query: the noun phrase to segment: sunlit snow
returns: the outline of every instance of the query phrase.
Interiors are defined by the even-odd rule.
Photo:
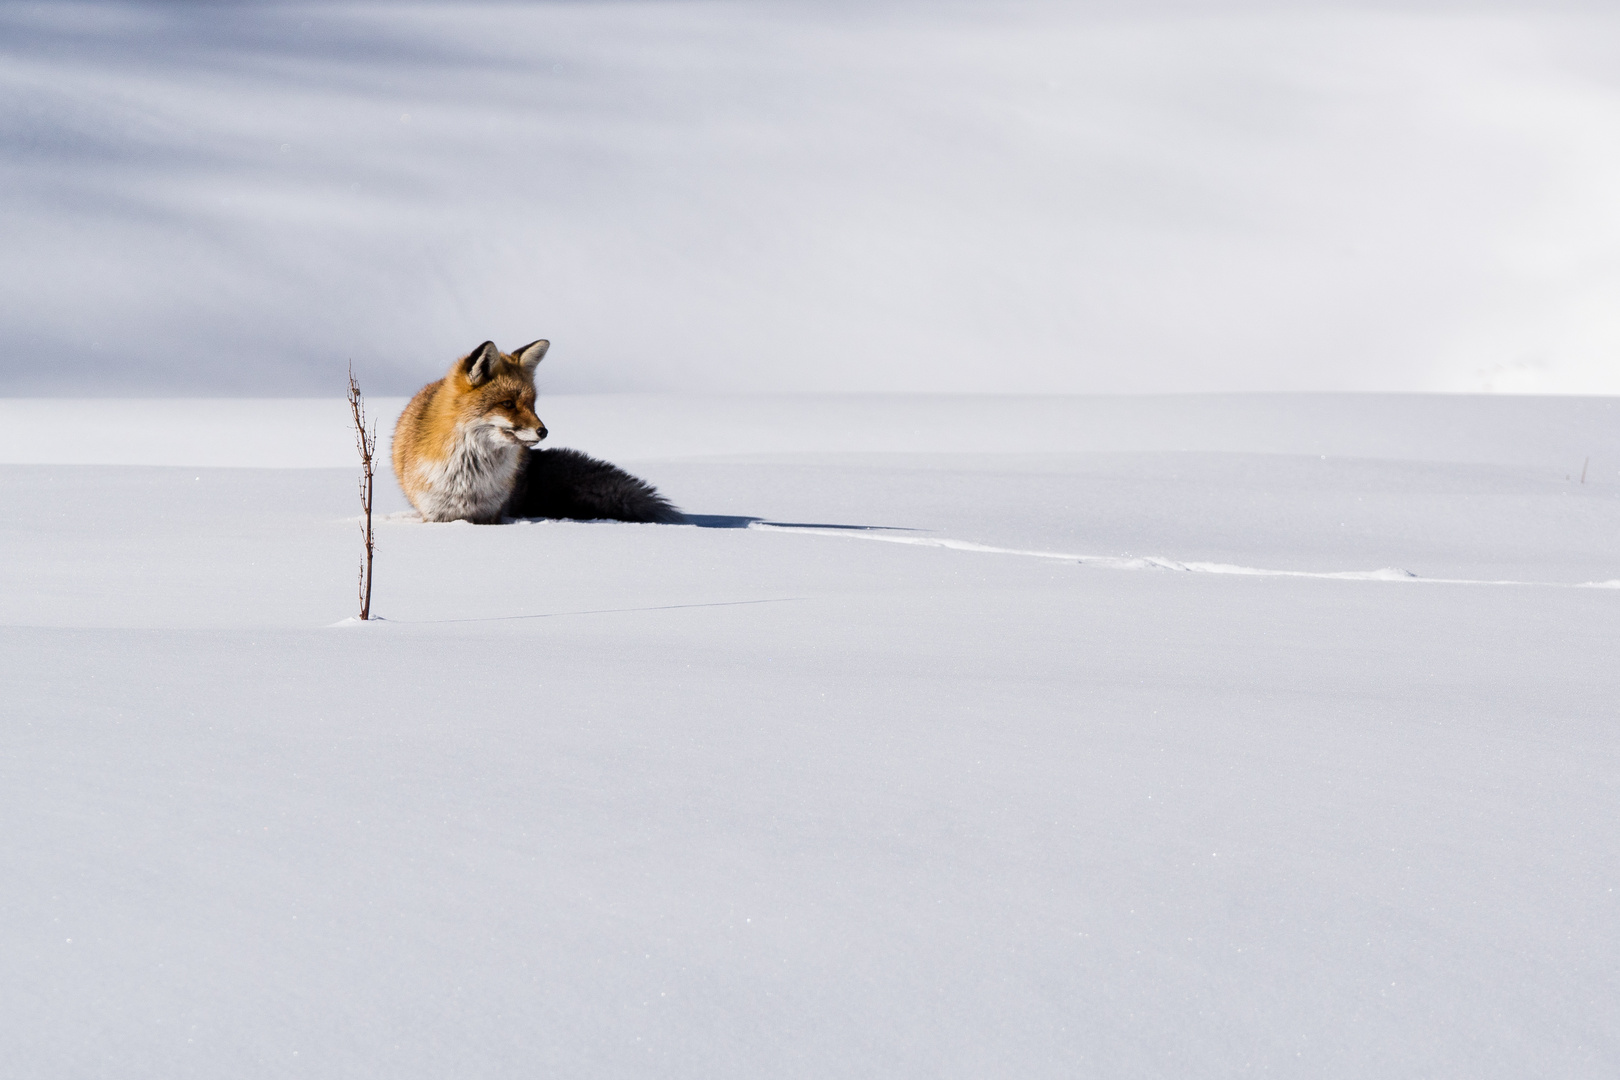
[[[3,436],[0,469],[0,613],[6,720],[0,727],[0,937],[8,1064],[20,1075],[151,1077],[916,1076],[1611,1076],[1618,1062],[1616,590],[1566,587],[1620,579],[1620,415],[1614,400],[1313,396],[1136,398],[709,398],[542,398],[540,413],[561,441],[617,456],[685,506],[697,524],[423,524],[383,485],[373,623],[352,622],[359,542],[340,402],[130,403],[50,464],[31,440]],[[54,430],[70,402],[6,402],[4,431]],[[289,445],[256,465],[240,448],[280,431]],[[315,466],[293,442],[332,420]],[[171,427],[188,409],[200,418],[189,441]],[[1268,574],[1182,572],[1211,564]]]

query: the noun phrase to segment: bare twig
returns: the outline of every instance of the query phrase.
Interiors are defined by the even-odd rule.
[[[376,431],[374,422],[368,431],[362,394],[353,373],[351,361],[349,372],[348,400],[356,430],[357,447],[362,462],[362,474],[359,487],[364,517],[362,528],[364,547],[364,558],[359,577],[360,620],[370,620],[374,534],[372,522],[374,459],[376,444]]]
[[[1589,465],[1590,460],[1589,455],[1583,462],[1583,466],[1580,483],[1584,484],[1586,481],[1587,470]]]

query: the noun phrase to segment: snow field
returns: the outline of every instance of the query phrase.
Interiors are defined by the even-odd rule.
[[[1272,413],[1321,438],[1356,431],[1403,454],[1322,459],[1236,398],[1045,402],[1058,435],[1110,410],[1135,409],[1133,432],[1177,432],[1183,446],[873,449],[850,437],[813,452],[747,446],[767,402],[713,398],[698,411],[734,453],[681,444],[628,460],[707,526],[379,524],[376,624],[331,627],[354,606],[354,469],[40,464],[0,465],[0,628],[6,697],[0,733],[0,942],[15,976],[0,985],[11,1059],[25,1076],[738,1076],[1608,1076],[1620,1060],[1616,906],[1615,591],[1431,584],[1432,577],[1485,577],[1567,584],[1616,578],[1620,482],[1564,479],[1570,444],[1606,461],[1606,402],[1295,398]],[[1404,568],[1415,580],[1334,580],[1134,570],[877,538],[1326,572]],[[991,398],[972,437],[1004,447],[1047,430]],[[936,400],[861,403],[903,431],[935,432]],[[582,447],[610,453],[613,433],[567,419],[546,421]],[[2,409],[47,421],[54,404],[7,402]],[[833,418],[801,403],[803,427],[838,430]],[[392,485],[378,486],[384,513],[405,509]],[[1379,426],[1433,410],[1405,435]],[[1206,447],[1245,429],[1250,446]]]

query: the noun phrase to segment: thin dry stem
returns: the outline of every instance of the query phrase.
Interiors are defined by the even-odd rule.
[[[359,482],[359,488],[364,516],[362,528],[364,556],[359,575],[360,620],[370,620],[374,542],[372,515],[374,481],[374,457],[376,445],[375,422],[368,431],[362,395],[350,363],[348,398],[356,431],[357,447],[362,462],[362,475]]]

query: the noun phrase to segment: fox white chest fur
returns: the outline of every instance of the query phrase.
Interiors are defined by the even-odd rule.
[[[415,479],[413,500],[425,521],[450,521],[455,520],[488,521],[500,518],[513,491],[528,451],[525,445],[513,441],[509,433],[495,426],[474,422],[459,425],[454,435],[449,456],[441,461],[418,461],[414,467]]]

